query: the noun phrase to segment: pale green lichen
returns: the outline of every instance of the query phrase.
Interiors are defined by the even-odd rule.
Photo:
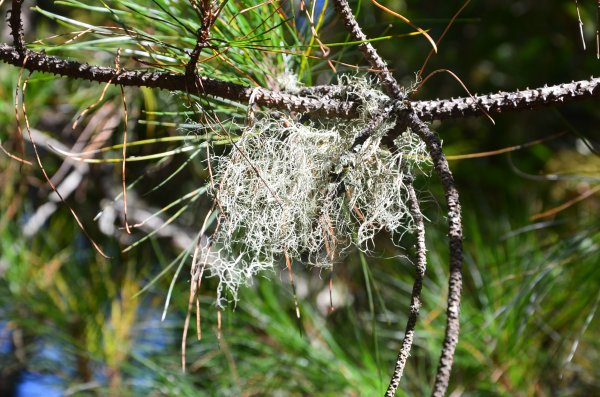
[[[301,122],[291,117],[260,114],[252,125],[245,128],[229,154],[218,158],[215,170],[213,191],[214,199],[221,210],[218,229],[212,238],[212,244],[203,249],[208,277],[218,277],[217,304],[223,306],[226,302],[227,291],[235,301],[239,286],[250,283],[253,277],[260,272],[271,271],[284,255],[317,266],[330,267],[332,258],[352,245],[365,249],[382,228],[395,234],[412,230],[413,224],[407,204],[405,176],[428,159],[423,143],[412,133],[401,134],[395,141],[396,148],[393,153],[381,146],[381,139],[394,125],[393,120],[381,122],[366,141],[355,150],[350,150],[352,144],[387,98],[365,79],[344,77],[332,93],[337,97],[361,97],[364,101],[361,118],[351,121]]]

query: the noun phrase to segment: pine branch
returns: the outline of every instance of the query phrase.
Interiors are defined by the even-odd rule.
[[[421,306],[421,294],[427,264],[425,238],[425,228],[422,214],[416,193],[411,180],[406,182],[406,186],[409,198],[409,205],[412,216],[415,222],[415,231],[417,238],[416,246],[417,250],[417,256],[415,266],[416,272],[411,295],[410,310],[404,336],[401,347],[397,357],[395,367],[385,397],[393,397],[400,383],[412,346],[415,334],[415,329]]]
[[[462,284],[462,229],[459,196],[438,138],[423,121],[454,119],[483,115],[483,109],[490,114],[525,110],[600,96],[600,77],[586,80],[513,92],[502,92],[472,97],[426,101],[407,101],[403,90],[389,71],[386,64],[369,42],[354,18],[346,0],[334,0],[337,11],[354,40],[361,41],[358,46],[391,98],[390,102],[400,108],[395,115],[427,144],[436,171],[444,188],[448,209],[450,260],[450,269],[446,332],[432,396],[443,396],[447,389],[459,333],[459,313]],[[321,98],[329,92],[327,86],[309,87],[294,94],[269,90],[261,87],[249,87],[208,77],[197,75],[196,68],[201,50],[208,47],[209,29],[213,22],[207,14],[197,34],[197,40],[183,74],[161,71],[130,71],[91,65],[65,59],[26,49],[23,40],[22,22],[20,13],[23,0],[13,0],[9,22],[14,42],[13,46],[0,43],[0,61],[30,70],[53,74],[70,78],[128,86],[157,88],[203,96],[214,96],[242,103],[252,102],[269,108],[343,118],[357,117],[361,104],[359,100],[350,101],[337,98]],[[425,267],[424,229],[417,199],[412,185],[408,184],[411,209],[417,223],[418,250],[417,273],[411,301],[411,310],[401,351],[398,356],[394,373],[386,396],[394,396],[412,345],[415,323],[418,315],[419,299]],[[363,143],[370,134],[370,127],[366,133],[358,137],[352,149]],[[381,123],[379,117],[372,120],[373,125]]]
[[[403,131],[405,124],[425,142],[436,172],[444,189],[448,210],[450,261],[450,268],[447,319],[443,345],[432,394],[432,397],[443,397],[447,391],[460,329],[460,305],[462,285],[462,227],[459,194],[439,139],[412,109],[405,109],[404,93],[394,90],[399,87],[395,79],[381,59],[373,46],[362,51],[372,66],[380,68],[378,75],[396,102],[399,113],[397,117],[397,131]],[[419,299],[425,268],[424,228],[419,213],[418,203],[411,203],[411,212],[416,215],[418,242],[417,274],[411,297],[411,312],[407,324],[405,337],[397,359],[393,374],[385,396],[394,397],[402,375],[411,347],[418,313]],[[344,21],[346,28],[355,40],[362,40],[366,39],[354,17],[346,0],[334,0],[337,12]],[[411,183],[407,183],[411,202],[417,200]]]
[[[186,65],[185,72],[187,77],[190,78],[195,79],[196,70],[201,51],[205,48],[211,47],[208,41],[210,37],[210,30],[213,24],[215,23],[217,15],[214,9],[212,2],[210,0],[206,0],[197,5],[192,0],[191,4],[198,12],[201,22],[201,27],[197,30],[196,44],[190,55],[190,59]]]
[[[413,102],[412,107],[420,118],[424,121],[451,119],[459,119],[471,116],[483,116],[482,108],[491,114],[515,111],[521,111],[540,107],[551,106],[577,100],[581,100],[600,96],[600,78],[589,77],[590,79],[550,86],[545,85],[541,87],[522,91],[506,92],[470,97],[451,99]]]
[[[257,105],[272,108],[333,117],[348,118],[357,117],[360,103],[351,101],[328,100],[324,102],[318,98],[323,92],[327,92],[327,87],[315,87],[301,91],[299,95],[259,88],[254,88],[207,77],[200,77],[201,84],[191,84],[184,74],[177,74],[169,72],[133,71],[122,70],[120,74],[114,68],[89,65],[71,60],[66,60],[40,52],[26,50],[28,58],[25,68],[31,71],[50,73],[71,78],[99,82],[107,82],[111,80],[113,84],[118,85],[155,88],[201,95],[215,96],[247,104],[252,94],[256,90],[254,101]],[[600,77],[591,79],[515,92],[503,92],[478,96],[426,101],[414,101],[409,103],[416,114],[424,121],[458,119],[470,116],[483,116],[482,107],[490,114],[527,110],[534,108],[558,105],[567,102],[587,99],[600,96]],[[0,43],[0,61],[22,68],[24,59],[15,47]]]
[[[157,88],[173,91],[184,92],[195,95],[214,96],[247,104],[252,95],[255,104],[275,109],[311,113],[334,117],[350,118],[357,115],[358,103],[352,102],[330,101],[322,101],[314,97],[300,96],[266,89],[258,87],[254,88],[207,77],[201,76],[197,77],[200,83],[196,84],[183,74],[177,74],[169,72],[127,71],[122,68],[120,73],[115,68],[90,65],[70,60],[66,60],[40,52],[26,50],[27,57],[21,56],[15,48],[4,44],[0,44],[0,61],[32,71],[44,72],[76,79],[99,82],[110,82],[116,85]],[[28,60],[24,66],[24,59]]]
[[[25,49],[24,45],[23,30],[23,25],[21,15],[21,11],[23,0],[13,0],[11,5],[10,16],[8,19],[9,24],[11,29],[11,33],[16,51],[21,54],[23,53]]]
[[[367,41],[367,37],[363,32],[353,15],[352,11],[348,4],[347,0],[334,0],[334,4],[336,11],[343,21],[346,29],[355,41],[360,41],[358,48],[363,54],[365,58],[376,72],[378,77],[392,98],[404,98],[405,94],[393,76],[389,71],[385,62],[379,55],[371,43]]]
[[[448,233],[450,253],[450,267],[446,330],[432,394],[432,397],[443,397],[447,390],[460,330],[460,304],[462,288],[462,271],[463,255],[462,242],[463,234],[462,230],[461,209],[459,198],[459,194],[447,161],[443,153],[440,140],[414,112],[408,112],[406,122],[413,132],[417,134],[427,145],[436,172],[441,181],[445,193],[448,210]]]

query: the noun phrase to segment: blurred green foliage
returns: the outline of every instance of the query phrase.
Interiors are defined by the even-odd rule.
[[[49,199],[52,193],[37,166],[31,144],[20,140],[13,102],[20,70],[0,64],[0,139],[4,148],[35,163],[30,167],[0,154],[0,346],[0,388],[11,393],[24,372],[58,376],[63,395],[180,395],[367,396],[383,394],[403,333],[412,282],[411,236],[397,249],[384,234],[371,257],[354,252],[334,269],[333,284],[341,297],[333,313],[327,313],[328,274],[295,267],[302,318],[297,321],[284,267],[243,291],[238,306],[222,313],[222,326],[218,332],[212,280],[203,281],[201,300],[203,340],[187,339],[187,374],[180,370],[180,345],[189,292],[189,256],[176,241],[183,235],[196,237],[211,200],[195,191],[209,178],[203,141],[214,138],[219,121],[226,129],[244,122],[246,108],[222,101],[183,97],[149,90],[125,89],[129,115],[129,155],[141,157],[174,150],[149,162],[127,162],[130,212],[146,208],[172,223],[132,250],[121,252],[153,229],[150,222],[130,236],[122,232],[118,214],[104,226],[93,220],[97,213],[119,207],[120,167],[107,161],[89,164],[79,185],[68,199],[90,234],[112,258],[104,259],[95,251],[64,205],[59,205],[33,236],[24,232],[31,219]],[[599,111],[594,100],[548,109],[494,116],[495,126],[483,117],[434,124],[449,155],[495,150],[566,132],[556,139],[508,154],[451,162],[461,194],[465,221],[465,280],[461,335],[451,387],[455,396],[563,396],[600,394],[600,325],[597,310],[600,299],[600,225],[598,221],[600,160],[585,144],[598,148]],[[508,3],[488,0],[471,3],[449,31],[424,73],[441,68],[452,69],[473,92],[511,90],[590,77],[599,66],[592,51],[582,52],[574,3],[553,4],[524,0]],[[28,16],[37,28],[28,30],[27,39],[33,49],[111,66],[120,47],[122,66],[182,71],[199,24],[187,2],[159,0],[144,2],[112,1],[93,5],[70,1],[41,2]],[[331,12],[322,12],[317,37],[285,20],[293,9],[262,6],[239,12],[254,3],[228,1],[226,12],[240,17],[217,25],[215,46],[229,49],[204,60],[198,73],[246,84],[279,88],[276,76],[297,67],[305,84],[333,82],[332,66],[322,56],[322,44],[329,44],[337,72],[355,73],[361,57],[355,46],[335,46],[347,39]],[[113,86],[74,131],[70,127],[77,115],[99,99],[103,86],[34,74],[28,82],[25,100],[43,162],[50,175],[75,167],[42,142],[49,137],[69,148],[76,147],[81,134],[88,134],[83,149],[107,148],[97,158],[119,158],[124,131],[120,92]],[[428,394],[443,334],[447,271],[447,252],[442,194],[437,182],[420,179],[417,183],[428,220],[428,271],[414,349],[401,384],[401,395]],[[363,0],[358,16],[369,37],[392,37],[374,43],[404,84],[410,85],[431,47],[419,36],[405,37],[412,29]],[[449,2],[390,1],[385,5],[403,14],[437,38],[460,5]],[[414,96],[418,99],[466,95],[449,74],[437,74]],[[593,49],[594,11],[592,2],[580,1],[588,47]],[[178,273],[164,323],[159,321],[174,273]],[[200,119],[192,102],[212,110],[219,118]],[[571,202],[564,210],[531,221],[536,214]],[[106,33],[86,31],[89,26],[102,26]]]

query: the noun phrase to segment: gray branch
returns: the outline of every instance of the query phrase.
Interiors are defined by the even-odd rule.
[[[386,63],[377,52],[371,43],[367,41],[367,37],[363,32],[356,20],[348,3],[347,0],[334,0],[334,5],[338,14],[342,19],[346,29],[350,34],[354,40],[362,42],[357,46],[376,73],[383,85],[387,90],[389,95],[393,98],[405,98],[404,92],[388,69]]]
[[[189,80],[185,75],[168,72],[134,71],[123,71],[119,74],[114,68],[89,65],[71,60],[65,60],[39,52],[27,50],[25,69],[37,71],[78,79],[100,82],[109,82],[118,85],[156,88],[199,95],[214,96],[244,103],[248,102],[255,90],[255,104],[275,109],[279,109],[334,117],[347,118],[357,117],[360,103],[353,101],[328,100],[324,101],[319,98],[319,93],[327,89],[306,90],[315,93],[306,95],[296,95],[258,87],[254,88],[207,77],[200,77],[201,84],[189,84]],[[470,116],[482,116],[484,109],[490,114],[524,110],[539,107],[556,105],[571,101],[587,99],[600,96],[600,77],[570,83],[512,92],[502,92],[480,96],[428,101],[412,101],[411,106],[417,115],[424,121],[458,119]],[[14,47],[0,43],[0,61],[22,68],[25,60]]]
[[[410,310],[404,336],[401,347],[397,357],[395,366],[385,397],[394,397],[401,380],[405,366],[409,357],[415,335],[415,329],[421,306],[421,293],[423,285],[427,263],[425,236],[425,228],[422,214],[417,196],[411,180],[406,183],[407,192],[409,199],[409,205],[411,213],[415,222],[415,232],[417,237],[416,246],[417,250],[415,268],[416,273],[411,294]]]
[[[515,111],[520,111],[540,107],[556,105],[571,101],[580,100],[600,96],[600,78],[592,77],[588,80],[576,81],[569,83],[524,90],[525,91],[503,92],[471,97],[466,97],[440,100],[412,102],[412,107],[421,120],[426,121],[463,118],[469,116],[480,116],[484,114],[482,109],[491,114]]]
[[[440,139],[413,112],[409,112],[406,121],[413,132],[419,135],[426,144],[436,172],[444,189],[448,211],[448,231],[450,258],[450,267],[446,329],[442,349],[432,393],[432,397],[443,397],[447,390],[452,368],[456,346],[458,341],[460,326],[460,306],[462,286],[463,240],[461,209],[459,198],[459,194],[447,161],[443,153]]]
[[[133,71],[127,71],[123,69],[119,72],[116,68],[96,66],[71,60],[66,60],[40,52],[26,50],[26,55],[22,57],[15,48],[4,44],[0,44],[0,61],[32,71],[38,71],[71,78],[129,86],[156,88],[205,96],[215,96],[246,104],[254,93],[254,103],[261,106],[278,109],[335,117],[350,118],[357,115],[358,103],[339,101],[323,101],[316,97],[300,96],[282,92],[273,91],[259,87],[249,87],[199,75],[197,84],[184,74],[177,74],[169,72]]]

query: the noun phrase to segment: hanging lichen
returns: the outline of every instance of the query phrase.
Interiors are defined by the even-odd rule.
[[[338,97],[359,96],[364,99],[361,118],[350,121],[300,121],[295,117],[265,113],[257,115],[253,124],[243,129],[240,139],[234,144],[229,154],[218,158],[214,176],[213,195],[220,212],[218,226],[210,245],[205,245],[203,254],[208,277],[218,277],[217,304],[226,305],[226,290],[236,301],[239,286],[250,282],[257,273],[274,270],[274,265],[284,256],[315,266],[330,267],[333,258],[353,245],[366,250],[376,234],[383,229],[400,234],[413,229],[413,220],[407,204],[408,200],[405,178],[424,162],[429,161],[424,144],[412,133],[401,134],[390,149],[381,145],[381,138],[395,126],[389,118],[382,118],[360,145],[355,143],[389,98],[376,89],[365,79],[345,79],[332,94]]]

